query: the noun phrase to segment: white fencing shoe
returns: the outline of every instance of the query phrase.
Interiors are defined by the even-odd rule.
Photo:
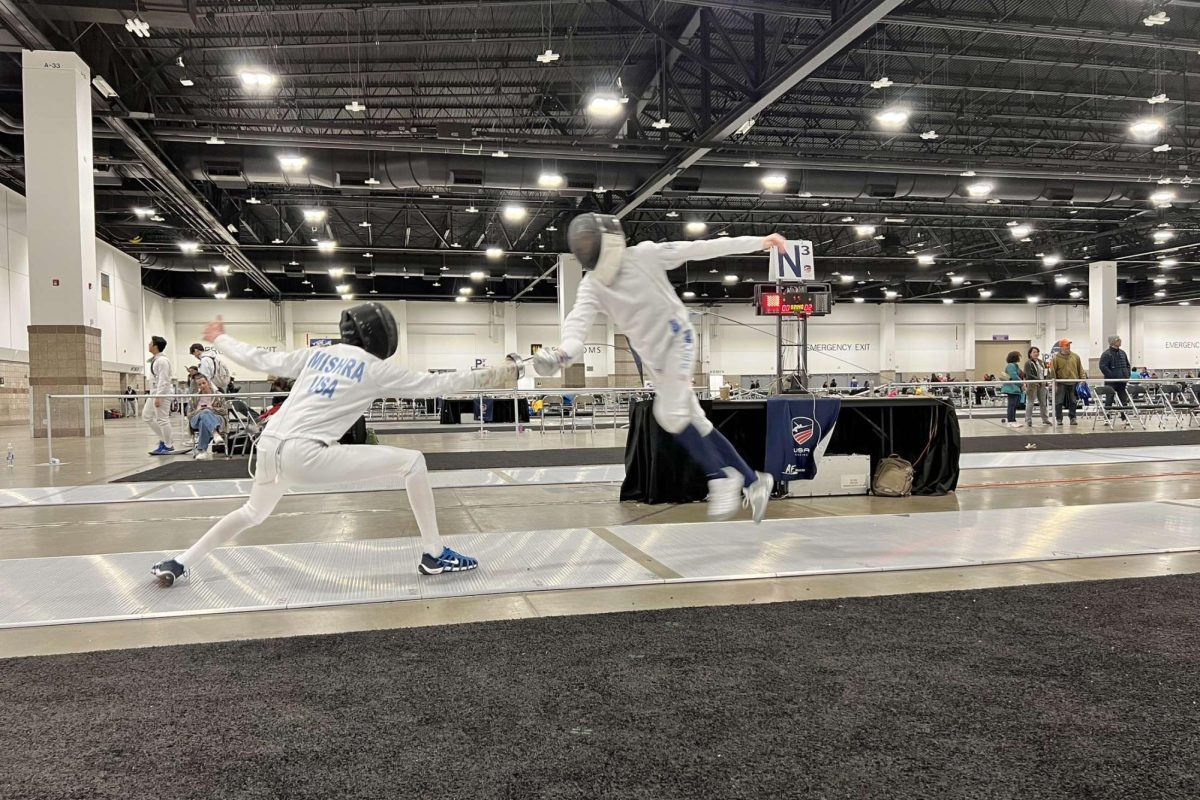
[[[708,483],[708,501],[707,514],[709,519],[714,521],[727,520],[735,516],[740,507],[744,480],[740,473],[732,468],[728,467],[723,469],[727,477],[711,479]]]
[[[745,494],[744,503],[751,508],[754,523],[760,523],[764,516],[773,488],[774,480],[771,475],[763,472],[756,472],[757,480],[751,485],[745,488]]]

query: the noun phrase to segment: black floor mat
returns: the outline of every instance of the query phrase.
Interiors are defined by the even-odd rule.
[[[1023,800],[1194,799],[1200,782],[1200,575],[766,605],[585,616],[10,660],[0,666],[0,797],[32,800],[47,798],[392,798],[518,800],[545,798],[916,800],[924,798]]]
[[[584,448],[511,451],[489,451],[424,453],[429,470],[494,469],[529,467],[580,466],[624,463],[624,447],[607,447],[603,448]],[[113,482],[177,481],[248,478],[246,458],[225,459],[219,456],[210,461],[194,461],[188,456],[174,458],[145,471],[117,479]]]

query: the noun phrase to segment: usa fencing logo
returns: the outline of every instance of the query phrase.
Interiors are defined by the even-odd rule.
[[[809,441],[813,436],[816,430],[816,425],[813,419],[806,417],[793,417],[791,421],[791,429],[792,437],[797,445],[803,445]]]

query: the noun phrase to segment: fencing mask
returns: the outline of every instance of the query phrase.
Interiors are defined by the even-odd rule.
[[[370,302],[343,310],[339,325],[342,342],[359,347],[380,359],[386,359],[395,353],[398,345],[398,333],[394,318],[388,309],[376,302]]]
[[[615,216],[592,213],[586,213],[575,217],[570,223],[567,237],[569,249],[585,269],[593,272],[596,279],[607,285],[612,283],[620,269],[625,248],[625,238],[620,222]]]

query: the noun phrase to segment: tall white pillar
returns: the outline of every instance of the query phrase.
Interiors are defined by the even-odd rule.
[[[965,306],[965,316],[963,342],[964,351],[963,358],[965,376],[967,380],[975,380],[976,326],[976,303],[970,303]]]
[[[583,276],[581,263],[571,254],[560,254],[558,262],[557,273],[558,307],[560,327],[574,306],[578,288]],[[584,387],[586,380],[586,367],[583,359],[580,360],[562,370],[563,387]]]
[[[408,313],[407,300],[398,300],[391,304],[397,327],[398,342],[397,353],[401,363],[405,365],[409,365],[410,355],[408,325]]]
[[[99,393],[103,391],[101,352],[101,332],[97,326],[97,281],[93,183],[91,79],[89,67],[73,52],[23,51],[22,58],[24,136],[30,300],[29,350],[35,436],[45,436],[45,395]],[[103,403],[51,400],[55,436],[101,435],[103,431]]]
[[[879,323],[880,331],[880,381],[885,383],[895,380],[896,364],[896,337],[895,333],[896,317],[896,305],[892,302],[884,302],[879,305],[880,315]]]
[[[518,347],[517,324],[517,303],[513,302],[506,302],[502,304],[504,331],[503,335],[504,351],[506,354],[513,353],[519,353]],[[522,356],[528,355],[521,352]]]
[[[1107,337],[1118,333],[1117,301],[1117,265],[1115,261],[1102,261],[1089,264],[1089,311],[1090,355],[1088,371],[1091,376],[1099,374],[1098,365],[1099,357],[1108,347]]]

